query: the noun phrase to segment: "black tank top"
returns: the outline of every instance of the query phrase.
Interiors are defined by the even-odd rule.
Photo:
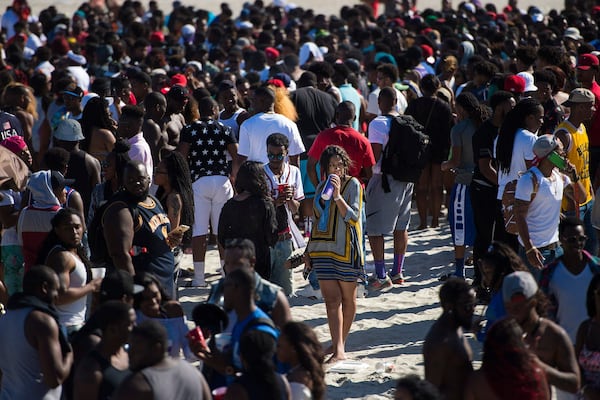
[[[98,400],[109,400],[122,382],[131,374],[130,370],[119,370],[112,366],[109,360],[106,359],[95,349],[90,352],[90,357],[97,361],[100,366],[100,370],[102,374],[102,379],[98,394]]]

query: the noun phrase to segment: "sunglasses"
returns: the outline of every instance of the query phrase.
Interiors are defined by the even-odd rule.
[[[588,240],[587,236],[583,235],[584,236],[573,236],[565,239],[566,242],[570,244],[583,243],[584,243]]]
[[[267,155],[269,160],[272,160],[281,161],[284,159],[285,155],[282,153],[277,154],[269,153]]]

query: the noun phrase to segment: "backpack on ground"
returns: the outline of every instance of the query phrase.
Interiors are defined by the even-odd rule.
[[[506,184],[501,200],[502,204],[502,210],[504,222],[504,226],[507,233],[518,235],[518,228],[514,211],[515,196],[518,179],[515,179]],[[529,174],[531,177],[533,188],[530,201],[533,201],[537,193],[539,186],[539,182],[535,173],[530,170],[524,174]]]
[[[416,182],[418,181],[422,171],[429,161],[430,157],[431,145],[430,138],[425,132],[425,128],[410,115],[395,115],[391,116],[391,120],[388,143],[383,150],[381,166],[383,188],[386,193],[390,191],[389,183],[386,175],[390,174],[395,180],[403,182]]]
[[[97,209],[92,220],[87,228],[88,236],[88,242],[91,255],[90,260],[96,267],[109,266],[113,265],[107,246],[104,235],[104,227],[102,221],[105,212],[109,206],[117,202],[124,202],[128,207],[134,221],[138,220],[139,212],[136,204],[131,204],[123,199],[122,192],[117,192],[107,201]]]

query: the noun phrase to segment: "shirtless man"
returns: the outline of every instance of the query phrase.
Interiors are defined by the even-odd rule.
[[[476,300],[475,292],[471,286],[461,279],[451,278],[445,282],[440,291],[440,300],[443,312],[439,319],[435,322],[428,333],[424,343],[423,352],[425,368],[425,378],[439,389],[445,399],[450,400],[455,399],[459,400],[463,399],[464,389],[467,379],[472,370],[472,351],[463,333],[464,329],[470,329]]]
[[[580,373],[572,344],[565,330],[551,320],[541,317],[539,312],[542,305],[540,301],[543,297],[538,290],[538,286],[530,272],[519,271],[508,275],[504,278],[502,290],[505,307],[508,315],[515,318],[525,333],[525,341],[541,361],[537,362],[545,373],[549,384],[555,387],[558,400],[574,398],[572,394],[578,392],[580,385]]]
[[[144,121],[142,127],[143,136],[150,146],[154,166],[157,165],[161,162],[161,151],[164,149],[168,142],[168,136],[164,129],[164,125],[163,118],[165,114],[167,106],[167,99],[159,92],[152,92],[144,98],[145,110]]]
[[[182,114],[188,101],[189,92],[187,88],[180,85],[175,85],[166,93],[166,98],[167,102],[166,111],[162,119],[168,139],[168,142],[164,148],[169,151],[175,150],[179,144],[180,134],[181,131],[186,124],[183,114]]]

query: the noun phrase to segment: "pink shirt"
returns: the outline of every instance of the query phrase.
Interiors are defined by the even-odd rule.
[[[144,139],[142,131],[136,135],[127,140],[131,147],[128,153],[131,160],[141,161],[146,166],[149,176],[152,177],[153,175],[153,162],[150,147],[146,140]]]

